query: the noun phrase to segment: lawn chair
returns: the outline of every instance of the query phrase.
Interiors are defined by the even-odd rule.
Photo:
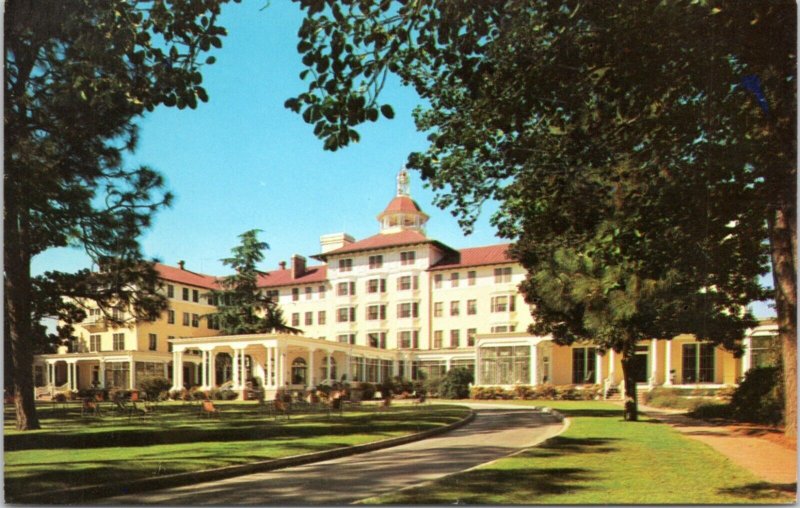
[[[219,411],[214,405],[212,401],[208,400],[203,400],[200,409],[199,416],[203,416],[210,417],[214,416],[219,417],[220,415]]]
[[[101,417],[102,415],[99,403],[95,401],[90,398],[85,398],[82,400],[81,413],[81,417],[88,416],[94,416]]]

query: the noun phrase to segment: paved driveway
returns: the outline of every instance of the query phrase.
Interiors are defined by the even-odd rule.
[[[555,417],[529,409],[468,404],[475,408],[477,415],[472,423],[442,436],[369,453],[275,471],[248,475],[217,481],[99,500],[97,504],[156,504],[179,505],[211,504],[215,505],[276,504],[347,504],[370,497],[394,491],[479,465],[534,445],[559,433],[563,426]]]

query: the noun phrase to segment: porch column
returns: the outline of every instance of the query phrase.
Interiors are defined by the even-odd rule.
[[[407,355],[403,358],[405,358],[404,363],[404,369],[405,371],[403,375],[406,379],[410,381],[411,380],[412,370],[412,366],[411,359],[410,355]]]
[[[131,390],[135,389],[135,379],[136,381],[135,374],[135,363],[132,357],[130,358],[129,359],[129,380],[130,388]]]
[[[208,370],[207,365],[208,355],[209,351],[201,349],[200,379],[200,387],[204,389],[208,389],[207,382],[207,372]]]
[[[54,374],[54,365],[49,359],[46,363],[47,381],[47,385],[51,387],[51,389],[54,384],[55,379]]]
[[[595,384],[602,385],[602,355],[596,349],[595,360]]]
[[[105,388],[105,361],[101,358],[98,363],[99,365],[98,374],[99,380],[98,378],[100,388]]]
[[[284,348],[279,348],[278,353],[278,374],[277,378],[279,387],[284,387],[286,384],[285,367],[286,369],[286,352]]]
[[[650,359],[651,373],[649,380],[649,384],[651,387],[657,385],[657,339],[652,339],[650,349],[652,358]]]
[[[215,387],[216,383],[216,358],[217,354],[215,350],[210,350],[208,356],[209,356],[208,373],[208,388],[211,389]]]
[[[50,369],[50,365],[49,361],[46,361],[44,365],[45,369],[44,376],[44,385],[48,387],[51,385]]]
[[[671,368],[672,346],[672,341],[666,341],[665,366],[665,377],[664,386],[672,386],[672,377],[671,373],[672,367]]]
[[[166,379],[168,379],[168,364],[169,363],[165,362],[163,364],[163,377]]]
[[[232,356],[231,361],[232,388],[236,390],[239,386],[239,370],[238,366],[239,356],[239,350],[234,347]]]
[[[609,349],[608,354],[608,373],[607,382],[610,384],[614,382],[615,366],[615,353],[613,349]]]
[[[481,374],[482,370],[480,348],[476,343],[475,352],[475,366],[474,375],[475,385],[477,386],[482,384]]]
[[[751,354],[752,348],[752,336],[748,336],[743,340],[744,349],[744,353],[742,357],[742,376],[748,371],[752,368],[752,358]]]
[[[350,351],[346,351],[348,352],[345,352],[345,372],[347,377],[347,381],[348,383],[352,383],[353,379],[352,380],[351,365],[351,358]]]
[[[273,360],[273,349],[275,348],[265,346],[266,354],[265,369],[266,367],[265,382],[265,386],[274,388],[273,373],[274,369],[272,364]]]
[[[392,376],[395,377],[401,376],[400,372],[399,371],[399,361],[395,358],[393,359],[392,360]]]
[[[316,387],[315,378],[315,371],[314,356],[317,348],[310,348],[309,351],[308,374],[307,381],[310,388]]]
[[[446,365],[446,372],[449,372],[451,369],[451,365],[452,359],[451,357],[447,357],[445,361]]]
[[[333,352],[330,350],[326,350],[326,378],[329,384],[333,381],[331,375],[331,360]]]
[[[68,389],[70,390],[74,390],[74,366],[74,362],[67,362],[67,375]]]
[[[535,344],[531,344],[530,349],[530,384],[534,386],[539,384],[538,365],[538,346]]]
[[[183,390],[183,372],[182,351],[173,351],[173,389],[178,390]]]

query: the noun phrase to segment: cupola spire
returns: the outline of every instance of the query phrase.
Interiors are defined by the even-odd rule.
[[[424,234],[424,226],[428,219],[427,215],[421,211],[418,205],[410,196],[410,178],[407,170],[404,165],[398,173],[396,179],[396,195],[382,213],[378,215],[378,219],[381,225],[381,233],[389,234],[407,230],[414,230]]]
[[[407,170],[405,166],[403,166],[398,173],[396,180],[397,180],[397,187],[396,196],[410,196],[410,191],[409,178]]]

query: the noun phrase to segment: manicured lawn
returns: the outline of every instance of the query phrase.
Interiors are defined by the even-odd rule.
[[[571,425],[566,432],[541,446],[477,469],[447,477],[421,487],[365,501],[369,504],[550,504],[692,504],[791,503],[794,499],[794,487],[769,484],[761,481],[702,443],[684,437],[667,425],[645,418],[639,422],[622,422],[620,407],[602,402],[524,401],[520,404],[553,406],[571,419]]]
[[[22,494],[85,485],[93,485],[181,472],[187,472],[295,455],[374,441],[421,431],[452,423],[466,416],[468,410],[462,407],[430,405],[422,409],[409,406],[396,406],[387,411],[366,410],[347,412],[342,416],[306,415],[276,420],[260,413],[254,403],[223,403],[216,403],[221,413],[221,418],[197,418],[197,407],[174,403],[161,404],[153,415],[141,418],[105,414],[102,418],[81,418],[77,406],[63,411],[42,405],[39,412],[44,429],[22,433],[13,429],[13,408],[5,407],[5,485],[7,500]]]

